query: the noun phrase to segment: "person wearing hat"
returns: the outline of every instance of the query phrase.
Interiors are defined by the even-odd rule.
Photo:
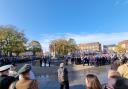
[[[25,64],[18,72],[21,77],[18,81],[15,82],[10,85],[9,89],[38,89],[38,85],[36,80],[34,80],[30,79],[30,75],[31,67],[29,64]]]
[[[64,89],[65,86],[65,89],[69,89],[69,85],[68,76],[68,72],[67,68],[64,67],[64,63],[61,63],[59,68],[58,71],[58,79],[60,83],[60,89]]]
[[[9,71],[9,76],[13,76],[14,77],[18,76],[18,73],[16,71],[16,67],[14,66],[17,66],[12,64]]]
[[[0,89],[8,89],[10,85],[14,80],[15,82],[15,78],[7,75],[9,75],[9,70],[11,66],[12,65],[6,65],[1,67],[0,68]]]

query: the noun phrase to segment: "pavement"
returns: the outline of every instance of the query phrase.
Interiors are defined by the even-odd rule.
[[[93,73],[93,74],[97,75],[101,83],[103,84],[107,82],[107,72],[110,68],[109,65],[105,66],[98,67],[90,66],[84,65],[86,66],[80,65],[70,65],[66,66],[69,72],[69,77],[70,89],[84,89],[85,85],[85,80],[84,80],[86,75],[89,73]],[[57,72],[58,66],[44,67],[45,66],[41,67],[39,66],[39,62],[36,62],[32,67],[33,71],[35,74],[38,81],[39,87],[39,89],[59,89],[59,84],[57,76]],[[19,64],[18,66],[19,68],[24,64]]]

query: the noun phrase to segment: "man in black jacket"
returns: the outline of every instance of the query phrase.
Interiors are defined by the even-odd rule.
[[[0,89],[8,89],[10,85],[14,80],[15,82],[15,78],[10,76],[8,76],[8,70],[10,69],[11,65],[6,65],[1,67],[0,68]]]

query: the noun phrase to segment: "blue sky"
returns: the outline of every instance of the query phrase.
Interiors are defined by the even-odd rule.
[[[46,43],[48,44],[50,40],[57,38],[63,37],[67,38],[69,37],[73,37],[77,42],[78,43],[83,42],[100,41],[101,43],[108,44],[112,43],[117,42],[123,39],[127,39],[128,37],[128,0],[0,0],[0,25],[7,25],[9,24],[17,26],[20,30],[24,30],[25,33],[28,38],[31,39],[37,40],[41,42],[43,47],[46,47]],[[86,38],[85,40],[83,39]]]

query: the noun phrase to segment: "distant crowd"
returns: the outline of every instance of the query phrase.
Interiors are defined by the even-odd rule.
[[[18,63],[23,63],[27,62],[41,59],[41,57],[33,56],[34,55],[30,56],[10,56],[12,57],[8,56],[0,56],[0,66],[9,64]]]
[[[109,56],[98,56],[90,55],[92,56],[88,56],[76,57],[72,57],[71,59],[71,63],[74,64],[83,64],[83,66],[86,64],[88,64],[88,67],[90,65],[99,66],[109,64],[111,63],[111,59],[113,59]]]

